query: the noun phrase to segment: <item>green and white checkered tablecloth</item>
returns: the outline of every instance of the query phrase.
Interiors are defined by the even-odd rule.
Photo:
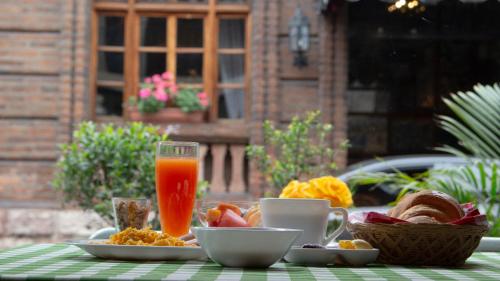
[[[0,252],[0,280],[355,280],[500,280],[500,253],[476,253],[469,259],[463,268],[410,267],[377,265],[372,265],[365,267],[342,267],[338,266],[324,267],[304,267],[283,263],[278,263],[265,270],[224,268],[212,262],[132,262],[105,260],[95,258],[76,247],[63,244],[39,244],[7,250]]]

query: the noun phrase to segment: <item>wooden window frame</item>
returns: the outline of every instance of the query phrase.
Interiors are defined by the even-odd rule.
[[[218,56],[220,52],[218,48],[218,36],[212,36],[218,33],[218,24],[220,18],[232,18],[245,19],[245,44],[244,48],[234,50],[228,49],[221,50],[225,54],[244,54],[245,75],[243,83],[235,84],[225,83],[222,88],[242,88],[245,94],[244,103],[244,115],[242,119],[233,119],[243,122],[250,119],[250,61],[251,21],[249,4],[216,4],[217,0],[207,0],[207,4],[171,3],[144,3],[133,0],[126,2],[94,2],[91,19],[91,39],[90,88],[90,110],[92,119],[99,121],[127,120],[129,116],[129,110],[126,105],[130,96],[135,96],[141,82],[139,73],[140,61],[140,53],[165,53],[167,70],[171,71],[176,77],[176,58],[178,53],[203,53],[203,80],[201,84],[190,84],[202,86],[208,95],[211,102],[209,110],[209,122],[214,122],[218,120],[218,98],[219,92],[218,71]],[[97,75],[98,57],[98,51],[123,51],[124,57],[124,80],[121,84],[123,91],[123,113],[121,117],[96,116]],[[177,18],[200,18],[204,19],[203,48],[176,48]],[[114,15],[124,17],[124,46],[98,46],[99,25],[98,20],[101,15]],[[167,19],[166,38],[166,47],[140,46],[140,21],[143,16],[150,17],[161,17]]]

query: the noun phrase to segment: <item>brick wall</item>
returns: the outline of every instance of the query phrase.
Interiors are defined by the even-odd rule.
[[[345,98],[347,78],[346,11],[344,8],[335,14],[323,15],[318,12],[317,1],[313,0],[294,1],[276,0],[272,1],[262,0],[254,0],[252,8],[252,90],[252,124],[251,143],[256,144],[262,143],[262,132],[261,121],[268,119],[280,124],[286,125],[294,115],[300,114],[312,110],[322,110],[323,121],[334,124],[335,132],[331,144],[337,144],[347,137]],[[306,54],[308,62],[307,67],[299,68],[293,65],[294,54],[288,48],[288,23],[293,15],[298,2],[303,12],[309,19],[310,25],[310,49]],[[259,177],[256,167],[251,165],[250,185],[257,195],[267,186],[263,179]],[[346,166],[346,153],[338,153],[336,160],[340,168]]]
[[[57,194],[51,189],[50,184],[54,170],[54,163],[58,155],[57,145],[70,139],[74,123],[86,117],[84,108],[87,94],[88,55],[90,0],[1,0],[0,5],[0,237],[5,238],[0,241],[9,241],[9,234],[26,237],[43,235],[34,230],[26,231],[21,230],[16,226],[23,221],[22,216],[38,220],[41,224],[32,224],[41,229],[53,226],[52,215],[42,211],[23,208],[60,208]]]
[[[17,202],[22,205],[31,200],[54,202],[55,194],[50,191],[49,184],[53,170],[53,163],[57,156],[57,144],[67,141],[71,137],[72,124],[85,117],[83,109],[87,74],[88,49],[89,7],[90,1],[60,0],[33,1],[6,0],[0,3],[0,133],[0,201],[9,200],[11,206]]]

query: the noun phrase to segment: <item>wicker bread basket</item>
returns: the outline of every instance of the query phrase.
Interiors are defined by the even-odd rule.
[[[478,245],[482,237],[488,230],[488,226],[464,225],[438,224],[394,224],[372,223],[348,223],[347,228],[349,232],[353,235],[355,239],[363,239],[367,241],[380,251],[377,261],[381,263],[407,265],[423,265],[430,266],[434,265],[447,266],[459,266],[464,264],[466,259],[471,255]]]

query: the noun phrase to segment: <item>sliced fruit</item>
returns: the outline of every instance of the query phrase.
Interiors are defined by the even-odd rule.
[[[258,211],[254,212],[252,212],[249,216],[245,216],[245,221],[246,219],[247,223],[253,227],[259,226],[261,223],[261,214],[259,209]]]
[[[243,217],[244,219],[248,221],[249,217],[255,213],[260,211],[259,205],[255,205],[251,207],[245,212],[245,213]]]
[[[240,208],[238,206],[231,204],[222,202],[218,204],[217,209],[223,212],[226,210],[231,210],[239,216],[242,214]]]
[[[209,226],[217,226],[222,214],[222,212],[218,209],[213,208],[207,210],[206,219],[208,223]]]
[[[361,239],[354,239],[356,240],[352,240],[352,242],[354,245],[356,249],[373,249],[372,245],[366,241]]]
[[[226,209],[222,214],[217,226],[220,227],[250,227],[250,225],[239,215],[232,210],[230,209]]]
[[[355,245],[354,244],[351,240],[340,240],[339,243],[339,248],[342,249],[352,249],[352,250],[356,249]]]

